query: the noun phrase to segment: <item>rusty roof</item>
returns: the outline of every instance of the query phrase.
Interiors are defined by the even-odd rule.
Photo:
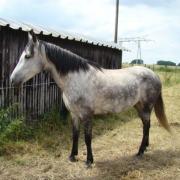
[[[94,39],[80,34],[72,33],[71,33],[64,31],[55,30],[50,28],[44,27],[38,25],[30,24],[32,23],[27,23],[16,21],[9,19],[0,18],[0,26],[8,26],[13,29],[18,30],[26,31],[27,32],[32,30],[35,34],[38,34],[49,35],[53,37],[58,38],[72,40],[81,42],[91,44],[93,45],[106,47],[120,50],[127,51],[129,50],[125,48],[118,44],[116,44],[112,42],[103,41]]]

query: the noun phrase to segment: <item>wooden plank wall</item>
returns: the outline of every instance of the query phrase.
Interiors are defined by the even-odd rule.
[[[56,85],[48,72],[44,72],[37,75],[26,83],[24,85],[21,89],[16,89],[11,86],[9,79],[11,73],[17,63],[22,52],[27,42],[27,33],[20,30],[13,30],[8,27],[0,27],[0,108],[5,108],[17,103],[18,107],[14,111],[13,116],[25,115],[27,119],[32,121],[37,119],[39,115],[40,115],[50,110],[52,107],[57,106],[61,111],[62,103],[61,94],[60,90]],[[66,39],[54,38],[50,36],[46,36],[40,35],[39,38],[43,40],[51,42],[61,46],[62,47],[70,50],[88,59],[95,61],[101,65],[106,68],[119,68],[121,64],[121,59],[122,55],[121,51],[103,47],[99,47],[68,40]]]

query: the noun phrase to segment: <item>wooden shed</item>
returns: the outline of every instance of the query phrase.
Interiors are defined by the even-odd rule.
[[[16,64],[27,42],[28,38],[28,31],[33,30],[36,35],[42,40],[53,43],[71,51],[83,57],[95,62],[99,63],[102,67],[107,68],[114,69],[121,68],[122,58],[122,51],[127,49],[124,49],[120,46],[116,44],[93,40],[90,38],[80,35],[65,32],[61,31],[56,31],[48,28],[44,28],[39,26],[24,23],[0,18],[0,108],[8,107],[14,104],[14,103],[18,103],[18,107],[16,110],[15,114],[20,114],[22,113],[26,115],[28,119],[36,119],[40,115],[45,112],[49,111],[53,106],[57,106],[62,107],[62,100],[60,91],[48,73],[41,73],[33,78],[23,85],[23,87],[19,90],[18,90],[11,86],[9,79],[10,75]]]

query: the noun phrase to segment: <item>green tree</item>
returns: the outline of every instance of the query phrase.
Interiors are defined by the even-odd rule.
[[[157,65],[161,65],[172,66],[176,66],[176,63],[175,63],[171,61],[159,60],[158,62],[157,60]]]
[[[130,64],[144,64],[143,60],[141,59],[136,59],[132,60]]]

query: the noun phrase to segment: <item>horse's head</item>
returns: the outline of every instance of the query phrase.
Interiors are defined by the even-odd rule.
[[[21,55],[18,63],[12,73],[10,77],[11,82],[15,85],[20,85],[28,80],[43,70],[45,62],[44,63],[43,58],[40,45],[39,46],[39,42],[36,36],[31,32],[32,33],[28,33],[28,42],[24,50]]]

